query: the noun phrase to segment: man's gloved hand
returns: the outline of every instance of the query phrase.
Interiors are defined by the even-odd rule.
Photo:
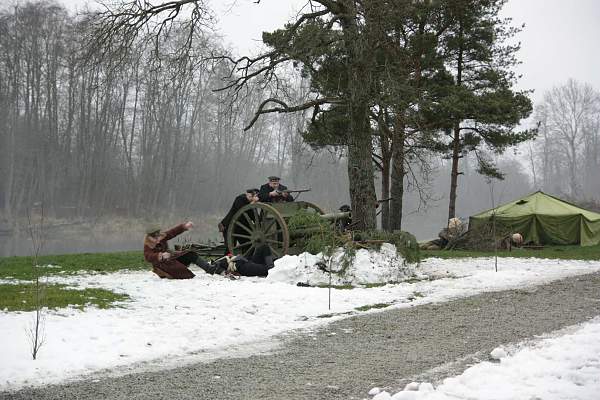
[[[237,268],[235,262],[237,258],[235,257],[237,256],[228,256],[226,257],[227,263],[227,271],[231,273],[233,272],[237,272]]]
[[[221,223],[219,223],[218,226],[219,232],[222,232],[220,233],[224,232],[225,228],[223,224]]]

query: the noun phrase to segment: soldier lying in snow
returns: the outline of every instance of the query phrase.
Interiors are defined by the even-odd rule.
[[[274,265],[269,246],[260,246],[250,260],[243,257],[224,257],[212,264],[203,259],[192,250],[173,251],[169,249],[168,241],[193,227],[193,223],[189,221],[163,232],[157,226],[153,226],[146,230],[146,235],[144,239],[144,259],[153,265],[153,272],[161,278],[176,279],[191,279],[196,275],[189,269],[189,265],[193,263],[210,274],[253,276],[267,276],[268,272]]]

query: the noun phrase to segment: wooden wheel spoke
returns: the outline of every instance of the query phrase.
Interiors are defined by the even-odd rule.
[[[244,242],[246,243],[241,243],[237,245],[234,247],[233,248],[234,250],[244,247],[251,245],[253,244],[250,242]]]
[[[259,214],[259,210],[255,208],[253,208],[252,211],[253,211],[255,224],[256,227],[260,227],[262,222],[262,218],[261,217],[265,214],[263,213]]]
[[[247,232],[251,234],[253,233],[251,229],[250,229],[245,225],[240,222],[241,221],[236,221],[235,224],[236,225],[242,228],[247,231]]]
[[[233,233],[233,237],[235,238],[239,238],[252,239],[252,236],[244,234],[238,233]]]
[[[245,218],[249,224],[250,226],[254,227],[257,225],[252,220],[246,211],[244,214],[243,212],[243,214]]]
[[[277,249],[270,245],[269,246],[269,247],[273,255],[274,255],[278,258],[280,258],[282,255],[282,253]]]
[[[273,219],[269,221],[267,226],[264,227],[263,231],[265,234],[269,234],[269,232],[274,225],[276,225],[276,220]]]
[[[244,253],[244,257],[248,257],[252,254],[251,253],[254,248],[254,246],[252,246],[249,248]]]
[[[269,232],[269,233],[265,235],[265,238],[279,238],[279,237],[283,231],[280,229],[276,229]]]
[[[266,242],[269,243],[276,244],[280,246],[281,247],[282,247],[284,243],[282,242],[284,241],[270,239],[266,239]]]

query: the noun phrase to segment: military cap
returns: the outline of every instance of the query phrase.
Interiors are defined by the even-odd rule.
[[[148,235],[150,235],[154,233],[160,232],[161,228],[159,225],[155,224],[148,224],[145,229],[145,233]]]
[[[255,188],[250,188],[252,189],[248,189],[247,188],[246,193],[252,194],[256,194],[260,192],[259,189]]]
[[[276,176],[269,176],[268,179],[270,181],[279,181],[280,179],[280,177]]]

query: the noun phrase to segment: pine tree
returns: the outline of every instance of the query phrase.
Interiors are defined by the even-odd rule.
[[[520,46],[506,43],[520,30],[510,25],[510,20],[500,18],[499,13],[506,0],[458,0],[447,2],[448,31],[443,35],[441,43],[447,67],[453,79],[450,85],[438,87],[439,102],[430,104],[429,114],[435,115],[449,140],[446,147],[451,154],[452,163],[448,218],[455,217],[460,158],[469,151],[476,151],[480,160],[479,172],[485,175],[501,178],[502,174],[478,152],[484,146],[497,153],[533,137],[535,131],[515,131],[521,119],[526,118],[533,109],[527,91],[516,91],[512,88],[516,80],[513,68],[518,62],[515,55]]]

